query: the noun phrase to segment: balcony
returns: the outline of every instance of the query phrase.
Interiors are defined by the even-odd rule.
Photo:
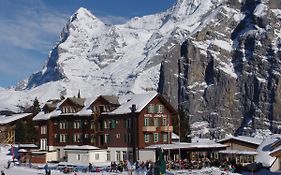
[[[147,132],[155,132],[156,130],[156,126],[143,126],[143,127],[142,131]]]
[[[173,132],[173,126],[161,126],[160,129],[162,132]]]

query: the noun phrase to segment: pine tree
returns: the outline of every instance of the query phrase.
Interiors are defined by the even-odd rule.
[[[33,105],[33,114],[36,115],[41,111],[39,102],[37,98],[37,96],[34,100]]]
[[[28,119],[26,122],[27,132],[27,141],[30,143],[35,143],[37,139],[38,133],[36,127],[35,129],[35,125],[32,119]]]
[[[27,129],[25,124],[22,120],[18,120],[16,123],[15,134],[15,141],[18,143],[26,143],[27,139]]]

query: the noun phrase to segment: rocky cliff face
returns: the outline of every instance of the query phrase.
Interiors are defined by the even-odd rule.
[[[206,26],[196,33],[192,35],[182,44],[179,53],[179,45],[170,51],[169,60],[163,62],[163,81],[164,88],[162,89],[164,94],[171,94],[169,84],[176,83],[173,78],[167,80],[168,76],[170,70],[174,70],[172,73],[178,72],[178,98],[179,106],[185,109],[186,113],[189,117],[193,133],[200,135],[208,135],[213,137],[217,137],[226,133],[243,134],[253,134],[259,131],[259,129],[268,129],[274,132],[280,132],[281,114],[281,85],[280,81],[281,75],[281,28],[280,3],[263,0],[246,0],[242,2],[228,0],[220,4],[217,12],[211,21]],[[167,64],[171,62],[174,64]]]
[[[71,17],[62,31],[60,39],[51,52],[44,68],[31,76],[28,80],[21,83],[16,90],[6,90],[0,89],[0,104],[0,108],[9,109],[18,105],[28,103],[36,97],[42,102],[52,98],[57,98],[62,94],[69,96],[77,95],[78,90],[82,92],[82,96],[90,97],[102,94],[113,94],[120,95],[130,93],[141,93],[157,90],[165,96],[175,107],[179,106],[186,115],[191,125],[194,134],[215,137],[228,133],[237,133],[251,134],[256,133],[261,129],[269,129],[273,132],[280,132],[279,125],[281,121],[281,69],[281,21],[281,2],[266,0],[178,0],[173,7],[162,13],[141,17],[134,18],[122,25],[109,25],[105,24],[86,9],[81,8]],[[186,127],[188,123],[182,123],[181,127]]]

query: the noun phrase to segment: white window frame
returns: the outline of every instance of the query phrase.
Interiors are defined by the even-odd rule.
[[[40,131],[41,135],[47,134],[47,127],[48,126],[44,125],[40,127]]]
[[[81,121],[75,121],[73,122],[74,126],[74,129],[80,129],[81,127]]]
[[[148,111],[148,113],[155,113],[154,107],[156,106],[153,104],[149,104]]]
[[[46,151],[47,149],[47,139],[45,138],[41,138],[40,141],[40,150],[42,150]]]
[[[116,134],[116,139],[120,139],[121,138],[121,134],[119,133]]]
[[[62,129],[66,129],[66,122],[64,121],[60,122],[59,123],[59,128]]]
[[[73,136],[74,142],[79,142],[77,143],[81,142],[81,138],[82,134],[78,133],[75,133]]]
[[[167,119],[168,118],[164,117],[162,119],[162,126],[167,126]]]
[[[65,143],[66,141],[66,134],[60,134],[60,143]]]
[[[164,105],[160,104],[158,106],[158,113],[164,113]]]
[[[109,139],[110,135],[108,134],[104,134],[104,141],[105,145],[107,143],[109,143]]]
[[[146,133],[144,135],[144,141],[145,143],[149,143],[150,141],[150,134]]]
[[[116,151],[116,160],[119,161],[121,160],[121,151]]]
[[[162,137],[164,143],[167,142],[168,142],[168,133],[164,133],[163,132]]]
[[[149,126],[149,125],[150,121],[149,123],[150,118],[144,118],[144,126]]]
[[[153,139],[154,143],[160,142],[159,141],[159,133],[153,133]]]

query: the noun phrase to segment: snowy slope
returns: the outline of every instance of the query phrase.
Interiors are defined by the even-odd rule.
[[[177,43],[181,43],[189,36],[204,27],[215,15],[220,8],[221,0],[179,0],[176,4],[165,12],[147,16],[134,18],[122,25],[111,25],[105,24],[85,8],[81,8],[71,17],[62,31],[60,40],[54,48],[50,51],[48,60],[42,70],[33,74],[26,80],[20,82],[16,90],[11,89],[7,90],[0,89],[0,95],[1,109],[9,109],[16,110],[15,106],[31,104],[35,97],[38,97],[39,101],[43,102],[51,98],[59,98],[60,94],[71,96],[76,95],[80,88],[83,96],[94,96],[98,94],[113,94],[140,93],[157,90],[160,73],[160,67],[163,55],[172,47]]]

